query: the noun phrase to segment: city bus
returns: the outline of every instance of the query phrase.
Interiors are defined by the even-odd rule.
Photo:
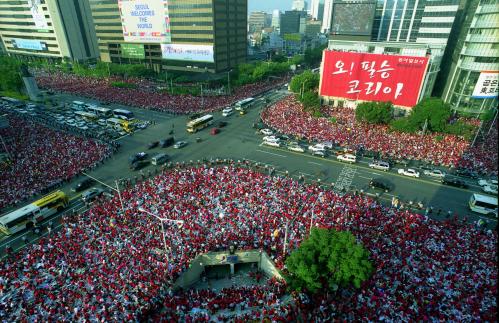
[[[75,116],[78,116],[88,121],[94,121],[98,119],[98,117],[96,114],[88,112],[82,111],[76,111],[74,112]]]
[[[498,201],[497,197],[488,196],[474,193],[470,198],[469,203],[469,207],[471,211],[478,213],[497,216],[498,206]]]
[[[59,190],[49,194],[34,202],[21,208],[0,217],[0,232],[9,235],[13,234],[25,229],[29,229],[38,224],[48,217],[66,208],[69,204],[69,200],[66,194]]]
[[[212,124],[213,116],[211,115],[205,115],[203,116],[195,119],[188,122],[187,125],[187,131],[190,133],[194,133],[198,131],[211,125]]]
[[[252,97],[239,101],[235,104],[235,109],[239,111],[243,110],[250,107],[254,101],[254,98],[250,98]]]
[[[86,105],[85,102],[79,101],[73,101],[71,107],[71,109],[79,111],[81,111],[85,110]]]
[[[113,112],[114,117],[117,118],[127,120],[131,120],[135,117],[134,116],[133,112],[127,110],[121,109],[114,109]]]
[[[103,118],[107,118],[112,117],[113,114],[111,109],[97,106],[91,106],[87,107],[87,111],[88,111],[95,114],[99,117]]]

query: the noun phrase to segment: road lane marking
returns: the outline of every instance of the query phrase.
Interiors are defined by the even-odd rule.
[[[309,161],[309,162],[307,163],[312,164],[320,166],[324,166],[322,164],[314,162]]]
[[[261,150],[257,149],[256,151],[268,154],[277,156],[281,157],[286,158],[287,156],[279,154],[274,153]]]
[[[370,180],[373,178],[367,177],[366,177],[358,175],[359,178],[362,178]]]

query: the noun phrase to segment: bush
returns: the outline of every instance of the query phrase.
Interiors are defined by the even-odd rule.
[[[455,135],[459,136],[463,136],[466,140],[471,140],[473,137],[476,130],[476,127],[474,126],[461,121],[457,121],[456,123],[452,124],[448,124],[445,129],[446,133]]]
[[[318,87],[320,79],[320,75],[316,73],[312,73],[311,71],[306,71],[293,77],[290,83],[290,88],[292,92],[297,93],[301,93],[302,91],[306,92],[315,90]]]
[[[446,104],[441,98],[428,98],[423,100],[414,107],[408,118],[409,122],[412,126],[414,128],[421,130],[423,129],[425,123],[427,122],[427,130],[431,132],[445,132],[446,127],[451,116],[451,112],[450,105]]]
[[[413,133],[417,131],[418,130],[414,126],[409,123],[407,118],[402,118],[394,120],[390,123],[390,126],[391,130],[400,132]]]
[[[391,103],[387,102],[363,102],[358,105],[355,112],[356,116],[356,120],[360,122],[364,122],[374,124],[388,124],[393,118],[393,107]]]

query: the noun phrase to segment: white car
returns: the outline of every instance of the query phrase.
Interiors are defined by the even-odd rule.
[[[288,150],[302,153],[305,152],[305,149],[302,147],[298,145],[288,145]]]
[[[265,136],[264,138],[263,136],[263,141],[266,142],[280,142],[280,139],[278,137],[274,136]]]
[[[390,166],[388,162],[377,160],[378,161],[374,161],[368,164],[369,167],[375,169],[384,171],[388,171],[390,168]]]
[[[489,180],[485,179],[481,179],[478,181],[478,185],[484,187],[482,186],[498,185],[498,181],[495,179],[491,179]]]
[[[352,163],[356,163],[356,156],[352,154],[342,154],[337,156],[337,160],[344,162]]]
[[[222,116],[226,117],[232,114],[233,114],[233,109],[231,107],[227,107],[223,109],[222,112]]]
[[[414,169],[410,168],[406,169],[399,169],[397,173],[405,176],[418,178],[420,177],[420,173]]]
[[[278,141],[264,141],[263,144],[274,147],[280,147],[280,142]]]
[[[264,135],[266,136],[270,136],[273,135],[273,131],[269,129],[262,129],[260,132]]]
[[[309,150],[313,152],[318,151],[323,151],[325,150],[324,146],[320,145],[321,144],[317,144],[315,145],[311,145],[308,147],[308,151]]]
[[[440,178],[444,178],[446,175],[446,173],[438,169],[433,169],[435,170],[426,170],[425,169],[424,174],[431,177]]]
[[[482,190],[486,193],[493,194],[497,195],[498,193],[498,185],[494,185],[493,184],[489,185],[486,185],[482,187]]]
[[[323,150],[328,149],[330,150],[333,149],[333,143],[331,142],[322,142],[324,143],[320,143],[315,146],[319,147],[323,147],[325,149]]]

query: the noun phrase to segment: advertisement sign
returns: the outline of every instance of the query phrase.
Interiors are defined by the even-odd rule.
[[[374,21],[375,7],[376,6],[374,2],[335,2],[333,6],[333,11],[331,27],[331,33],[341,35],[371,35],[372,26]]]
[[[125,58],[145,59],[145,54],[144,45],[142,44],[125,44],[123,43],[119,46],[121,46],[121,56]]]
[[[344,98],[354,100],[390,102],[396,106],[411,107],[417,104],[428,63],[428,57],[420,57],[366,53],[331,51],[324,51],[323,73],[321,79],[320,95],[325,96]]]
[[[473,91],[472,98],[496,98],[499,94],[498,82],[499,80],[499,71],[481,71],[480,75]]]
[[[181,44],[161,44],[162,54],[162,59],[173,60],[189,61],[206,62],[214,62],[214,53],[212,45],[203,45]]]
[[[123,35],[126,42],[157,43],[166,43],[171,42],[170,23],[168,8],[168,1],[164,0],[118,0],[118,4],[122,23]]]
[[[47,48],[47,44],[43,42],[41,42],[37,40],[25,39],[20,39],[15,38],[11,39],[11,41],[12,46],[16,49],[26,49],[31,50],[44,51],[48,50]]]
[[[43,30],[48,29],[48,24],[42,9],[41,4],[41,0],[27,0],[28,4],[36,27]]]

